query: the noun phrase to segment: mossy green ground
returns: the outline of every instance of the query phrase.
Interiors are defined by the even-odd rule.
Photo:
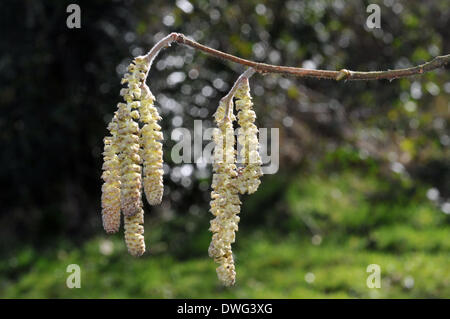
[[[128,256],[120,235],[111,236],[100,235],[78,247],[60,244],[58,248],[37,252],[30,248],[21,248],[15,255],[0,260],[0,298],[418,298],[450,298],[450,243],[448,236],[450,229],[449,217],[427,200],[423,190],[406,191],[400,185],[395,192],[390,189],[391,183],[381,181],[372,175],[362,175],[354,171],[328,176],[314,175],[300,177],[298,182],[291,182],[283,194],[283,207],[274,209],[274,214],[280,214],[280,223],[288,225],[289,231],[279,232],[269,225],[240,230],[234,250],[237,272],[237,285],[231,288],[221,287],[216,278],[214,263],[207,257],[208,231],[200,231],[194,245],[204,246],[204,255],[188,258],[177,258],[166,252],[158,252],[158,239],[149,245],[157,252],[151,252],[138,259]],[[78,264],[81,268],[81,289],[68,289],[66,285],[68,264]],[[369,289],[365,283],[369,274],[365,270],[372,263],[381,267],[381,288]],[[271,189],[267,186],[261,190],[261,196],[267,196]],[[188,250],[192,243],[185,243]]]

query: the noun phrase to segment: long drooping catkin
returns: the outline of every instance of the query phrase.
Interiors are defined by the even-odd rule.
[[[249,81],[245,77],[241,82],[235,94],[236,100],[235,104],[237,110],[239,110],[237,117],[240,128],[238,130],[238,143],[240,147],[240,156],[242,160],[243,167],[240,169],[240,173],[237,180],[239,190],[241,194],[247,193],[251,194],[255,192],[260,184],[260,177],[262,176],[261,163],[261,159],[258,151],[259,145],[257,134],[258,134],[258,129],[254,123],[256,118],[256,113],[252,110],[253,105],[250,93]]]
[[[121,184],[121,207],[122,211],[125,216],[132,216],[136,214],[142,206],[141,193],[141,167],[140,165],[141,159],[139,155],[140,150],[139,139],[139,125],[131,118],[131,103],[119,103],[118,118],[118,141],[120,153],[119,152]]]
[[[140,105],[141,91],[142,82],[148,69],[145,63],[136,60],[128,66],[128,71],[122,80],[123,84],[127,83],[128,88],[124,88],[120,92],[126,103],[118,103],[119,137],[121,172],[121,208],[125,216],[132,216],[138,213],[142,205],[141,195],[142,179],[142,175],[140,152],[140,144],[139,140],[140,132],[139,126],[137,122],[139,115],[138,109]]]
[[[137,121],[140,117],[139,111],[141,103],[142,93],[141,89],[148,69],[148,63],[145,59],[137,58],[128,66],[128,72],[122,80],[122,83],[128,83],[128,88],[121,89],[121,94],[127,103],[119,103],[118,117],[119,127],[118,135],[119,140],[121,171],[121,207],[124,214],[125,240],[128,250],[132,256],[140,256],[145,252],[144,229],[142,225],[144,221],[144,216],[141,191],[142,188],[141,145],[140,129]]]
[[[114,233],[118,231],[120,227],[120,178],[119,171],[120,165],[118,156],[117,133],[118,128],[117,121],[117,115],[115,115],[108,127],[111,135],[104,138],[104,149],[103,156],[104,158],[102,179],[104,180],[102,187],[102,195],[101,199],[102,205],[102,221],[105,231],[109,233]]]
[[[225,116],[226,102],[222,101],[215,115],[218,127],[214,132],[213,137],[216,144],[214,151],[214,158],[213,167],[214,173],[213,177],[210,210],[215,217],[211,222],[210,230],[213,234],[212,240],[208,251],[210,257],[214,258],[215,262],[219,264],[216,270],[219,280],[226,286],[234,285],[236,276],[234,262],[232,254],[231,245],[235,240],[235,233],[238,229],[240,206],[238,191],[235,184],[235,179],[237,175],[235,161],[236,156],[234,147],[235,143],[234,133],[232,123],[234,115]]]
[[[150,205],[156,205],[162,202],[163,190],[163,152],[161,140],[163,140],[163,135],[160,127],[157,122],[161,119],[154,104],[155,99],[149,88],[144,83],[142,90],[140,105],[140,120],[144,125],[141,130],[141,141],[144,172],[144,177],[143,181],[146,198]]]
[[[133,216],[124,216],[125,239],[126,245],[128,250],[131,255],[136,257],[141,256],[145,252],[144,229],[143,225],[144,221],[144,212],[142,208]]]

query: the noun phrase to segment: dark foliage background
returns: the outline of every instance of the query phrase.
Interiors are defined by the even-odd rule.
[[[175,1],[78,1],[82,11],[81,29],[68,29],[66,7],[71,1],[22,1],[0,2],[0,179],[2,183],[0,221],[0,253],[5,256],[15,255],[22,246],[31,246],[38,251],[52,249],[61,241],[77,246],[101,232],[100,205],[102,140],[106,132],[106,126],[119,100],[120,79],[132,57],[145,53],[158,40],[172,31],[181,32],[207,45],[241,57],[276,64],[326,69],[376,70],[412,66],[450,52],[450,10],[448,1],[369,1],[382,7],[382,29],[370,30],[365,27],[367,1]],[[280,170],[276,175],[264,177],[261,193],[244,200],[243,232],[264,231],[315,233],[307,218],[295,215],[286,200],[287,191],[304,176],[319,174],[330,176],[341,170],[362,170],[384,182],[383,192],[374,194],[372,200],[407,204],[415,195],[426,193],[438,210],[450,211],[449,109],[450,77],[447,67],[420,77],[391,81],[342,82],[284,77],[275,75],[255,76],[251,82],[260,127],[280,127]],[[149,76],[149,84],[158,101],[163,117],[167,174],[165,178],[166,190],[163,205],[153,208],[146,207],[149,238],[161,243],[160,249],[181,258],[204,255],[208,239],[210,167],[174,165],[170,157],[170,131],[177,126],[192,128],[194,119],[202,119],[206,127],[220,99],[243,69],[241,66],[218,60],[179,45],[173,45],[158,57]],[[350,233],[365,233],[370,226],[349,228]],[[448,215],[442,213],[438,223],[449,225]],[[185,242],[192,243],[187,250]]]

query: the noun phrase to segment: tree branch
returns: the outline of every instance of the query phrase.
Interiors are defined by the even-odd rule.
[[[407,77],[415,75],[419,75],[439,68],[450,62],[450,54],[436,57],[432,60],[423,64],[414,67],[401,69],[382,71],[371,71],[367,72],[357,71],[352,71],[344,69],[339,71],[321,70],[307,69],[294,67],[280,66],[256,62],[238,57],[206,46],[188,38],[184,34],[178,33],[172,33],[158,42],[145,56],[151,63],[161,49],[168,46],[173,42],[180,43],[201,51],[212,56],[253,68],[257,72],[262,74],[269,73],[274,73],[292,75],[298,77],[305,77],[323,79],[329,79],[338,81],[343,80],[375,80],[386,79],[390,80]]]

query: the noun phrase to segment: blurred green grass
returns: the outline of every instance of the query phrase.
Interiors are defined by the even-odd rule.
[[[206,229],[198,231],[198,238],[191,243],[186,243],[186,247],[204,245],[204,257],[179,258],[156,248],[164,245],[158,240],[148,243],[150,252],[138,259],[128,256],[120,234],[112,236],[100,235],[78,247],[61,241],[42,253],[24,246],[13,256],[0,260],[0,298],[450,298],[450,266],[449,218],[425,198],[425,189],[417,189],[413,192],[397,187],[392,192],[392,181],[387,182],[375,174],[364,174],[355,170],[346,170],[340,173],[326,174],[314,174],[294,178],[283,195],[286,204],[284,217],[290,231],[281,233],[268,226],[257,227],[240,231],[234,249],[237,272],[237,285],[232,288],[221,287],[216,278],[214,262],[207,257],[209,235]],[[65,284],[68,274],[65,267],[70,264],[78,264],[81,268],[81,289],[68,289]],[[368,264],[378,264],[381,268],[381,289],[369,289],[366,284]],[[246,218],[244,205],[242,218]]]

